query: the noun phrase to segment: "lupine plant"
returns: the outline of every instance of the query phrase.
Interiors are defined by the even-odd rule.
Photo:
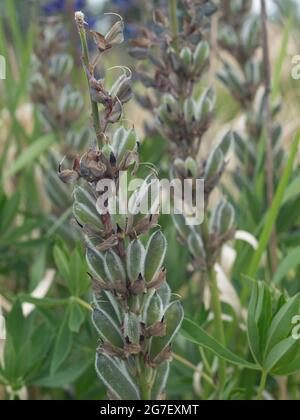
[[[80,158],[75,160],[72,170],[63,170],[60,174],[61,179],[68,182],[78,178],[86,182],[84,187],[78,186],[74,192],[74,215],[85,237],[87,262],[95,293],[92,318],[100,339],[96,360],[96,371],[107,389],[110,399],[159,399],[164,391],[168,375],[172,341],[183,319],[183,310],[179,301],[171,301],[171,293],[166,281],[166,271],[163,266],[167,245],[165,237],[160,230],[156,230],[144,246],[140,237],[157,225],[157,215],[150,213],[145,215],[135,211],[116,215],[111,212],[102,212],[103,207],[99,207],[99,200],[106,202],[109,198],[103,198],[104,191],[98,186],[101,180],[112,180],[118,185],[120,181],[120,173],[138,165],[138,149],[139,141],[134,128],[128,129],[121,125],[116,131],[108,130],[110,125],[118,123],[122,117],[124,104],[129,101],[131,96],[130,77],[126,70],[116,81],[109,91],[105,86],[104,80],[95,77],[95,66],[90,61],[87,44],[87,31],[83,13],[77,12],[75,17],[82,45],[84,69],[88,79],[96,141]],[[124,21],[120,18],[111,28],[106,35],[96,32],[92,32],[100,54],[123,42]],[[144,195],[149,193],[153,177],[150,175],[130,199],[131,209],[137,209]],[[121,202],[121,196],[115,195],[115,201]],[[99,105],[104,109],[99,114]]]

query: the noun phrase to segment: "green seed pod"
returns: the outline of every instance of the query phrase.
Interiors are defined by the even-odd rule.
[[[131,77],[129,77],[125,74],[122,74],[117,80],[113,86],[109,94],[113,97],[117,97],[121,103],[126,103],[132,98]]]
[[[169,374],[170,366],[170,362],[166,361],[162,363],[156,368],[156,374],[154,382],[152,387],[151,394],[151,399],[154,400],[158,400],[163,393],[165,389],[167,382]]]
[[[198,44],[198,45],[194,53],[194,64],[195,70],[196,72],[200,72],[202,70],[206,63],[210,55],[210,48],[208,43],[203,41]]]
[[[107,276],[111,282],[115,284],[120,283],[126,284],[126,275],[124,267],[122,262],[120,258],[114,251],[110,250],[106,253],[105,258],[105,271]]]
[[[188,157],[185,162],[185,168],[188,175],[189,176],[191,176],[195,178],[197,177],[198,170],[198,166],[196,160],[191,157]]]
[[[167,106],[167,110],[169,114],[175,116],[178,114],[179,110],[178,101],[170,94],[166,94],[163,98],[163,103]]]
[[[180,53],[180,57],[184,66],[185,70],[189,71],[193,63],[193,56],[192,52],[189,47],[184,47]]]
[[[193,98],[189,98],[185,100],[184,105],[184,113],[185,121],[188,123],[195,121],[196,117],[196,104]]]
[[[206,181],[217,175],[221,170],[224,163],[224,156],[220,148],[215,148],[209,156],[206,166],[205,171],[205,179]]]
[[[163,306],[164,310],[169,304],[171,299],[171,291],[170,287],[167,282],[162,283],[164,284],[155,292],[160,296]]]
[[[133,240],[129,245],[127,251],[127,272],[129,279],[133,282],[137,280],[139,276],[143,271],[145,254],[145,250],[143,244],[138,240]]]
[[[164,261],[167,248],[167,242],[165,237],[161,231],[157,231],[152,235],[147,244],[145,260],[144,273],[145,281],[150,282],[155,279],[156,276],[160,270],[162,266]]]
[[[210,233],[214,233],[218,232],[219,227],[220,211],[223,205],[223,201],[220,201],[213,211],[210,220]]]
[[[96,210],[96,200],[85,188],[84,190],[81,186],[75,188],[74,193],[75,202],[76,202],[89,208],[90,211],[93,212]]]
[[[187,239],[190,233],[190,229],[186,223],[185,217],[181,214],[172,214],[172,216],[173,222],[177,231],[181,237],[183,239]]]
[[[188,244],[189,250],[194,257],[197,258],[201,257],[204,258],[206,257],[206,254],[203,242],[201,236],[197,233],[192,231],[188,238]]]
[[[131,343],[135,344],[139,344],[140,340],[141,332],[140,317],[137,315],[133,313],[129,312],[130,313],[125,313],[124,320],[124,336],[128,338],[130,342]]]
[[[106,160],[110,163],[115,162],[115,157],[113,148],[110,145],[106,144],[105,144],[102,149],[101,151]]]
[[[161,299],[158,293],[155,292],[150,301],[147,308],[145,320],[146,326],[149,327],[161,321],[163,316],[163,304]]]
[[[82,203],[78,202],[74,202],[73,207],[73,212],[74,216],[79,223],[83,225],[91,225],[99,229],[103,229],[103,225],[101,221],[100,216],[95,208],[92,210],[86,205]]]
[[[220,142],[218,146],[218,147],[222,152],[224,156],[226,156],[230,149],[233,141],[233,135],[231,131],[227,133]]]
[[[86,261],[91,275],[104,281],[106,279],[106,275],[104,263],[104,259],[101,253],[95,248],[87,248],[86,253]]]
[[[120,141],[118,145],[116,145],[115,151],[117,159],[117,164],[119,165],[127,152],[133,151],[139,142],[137,135],[134,129],[130,129],[132,130],[127,131],[125,135],[122,136],[122,140]]]
[[[222,29],[219,31],[218,38],[220,44],[221,44],[226,48],[231,49],[235,47],[239,44],[239,41],[237,36],[236,33],[232,27],[228,25],[224,25]]]
[[[170,124],[172,121],[172,114],[170,113],[170,109],[168,105],[167,104],[163,104],[159,107],[158,112],[158,118],[160,123],[163,124]]]
[[[184,317],[184,312],[181,303],[178,301],[173,301],[167,308],[164,315],[164,321],[166,325],[166,333],[164,337],[153,337],[152,339],[150,351],[150,356],[152,360],[155,360],[159,355],[162,352],[169,346],[180,328],[182,322]]]
[[[115,324],[118,327],[122,325],[122,319],[123,319],[119,305],[118,301],[114,295],[108,291],[102,290],[101,294],[99,297],[93,296],[93,302],[96,308],[97,308],[103,312],[105,312],[108,316]],[[103,262],[103,271],[104,269],[104,260]]]
[[[97,353],[96,358],[96,371],[100,379],[110,391],[114,397],[120,400],[131,400],[133,401],[140,400],[140,396],[139,391],[137,386],[134,382],[132,378],[127,371],[125,364],[107,355]]]
[[[124,346],[122,335],[120,330],[114,322],[109,316],[109,315],[100,309],[97,308],[93,310],[92,319],[94,325],[101,338],[106,342],[108,342],[119,348],[123,348],[123,344]]]
[[[235,212],[233,207],[230,203],[224,202],[219,211],[218,230],[221,234],[225,234],[228,231],[234,226],[235,216]]]

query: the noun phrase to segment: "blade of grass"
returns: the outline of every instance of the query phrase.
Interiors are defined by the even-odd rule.
[[[268,213],[265,221],[265,225],[260,238],[259,246],[252,259],[249,268],[246,273],[250,277],[254,277],[259,266],[262,257],[267,247],[278,215],[283,201],[284,196],[293,168],[294,163],[297,153],[300,140],[300,131],[298,131],[294,140],[286,167],[278,187],[274,198],[273,203]]]

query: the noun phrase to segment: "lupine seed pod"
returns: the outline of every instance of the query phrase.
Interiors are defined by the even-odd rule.
[[[222,168],[224,163],[224,156],[222,150],[219,148],[215,148],[209,156],[206,166],[205,171],[205,180],[209,180],[218,175]]]
[[[145,255],[145,250],[143,244],[138,240],[134,240],[129,244],[127,252],[127,272],[129,279],[133,282],[137,280],[139,276],[143,271]]]
[[[198,166],[196,160],[191,157],[188,157],[185,162],[185,166],[186,172],[188,176],[193,176],[191,177],[196,178],[198,173]]]
[[[151,282],[156,276],[160,270],[162,266],[165,256],[167,248],[167,242],[165,237],[161,231],[158,231],[152,235],[148,242],[146,249],[145,262],[144,275],[147,282]]]
[[[124,267],[122,262],[120,258],[114,251],[110,250],[106,253],[105,258],[105,271],[108,278],[111,282],[115,284],[122,283],[124,284],[126,280],[126,276]]]
[[[210,55],[210,48],[208,43],[204,41],[199,43],[194,53],[194,63],[195,69],[197,72],[202,70],[206,63]]]
[[[196,259],[201,258],[205,259],[206,257],[206,251],[205,251],[203,242],[201,236],[196,232],[191,232],[188,238],[188,246],[191,253]]]
[[[223,137],[218,146],[218,147],[222,152],[224,156],[226,156],[230,149],[233,142],[233,135],[231,131],[230,131]]]
[[[123,348],[123,344],[124,345],[120,329],[108,315],[103,311],[101,309],[95,308],[93,312],[92,319],[93,323],[99,334],[102,339],[106,342],[110,342],[115,346],[119,348]]]
[[[221,234],[225,234],[227,231],[231,230],[234,225],[235,216],[235,212],[233,207],[230,203],[224,202],[220,207],[218,214],[218,230]]]
[[[148,305],[145,318],[146,326],[149,327],[161,321],[163,316],[163,303],[159,294],[155,292],[150,301]]]
[[[193,56],[192,52],[189,47],[185,47],[181,50],[180,55],[180,57],[182,61],[184,68],[187,72],[189,71],[193,63]]]

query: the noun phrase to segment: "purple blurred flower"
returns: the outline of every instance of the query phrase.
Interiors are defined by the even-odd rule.
[[[67,0],[51,0],[53,1],[49,1],[44,5],[42,7],[43,12],[47,15],[51,15],[64,12],[67,6]],[[74,9],[78,10],[83,9],[86,5],[86,0],[75,0],[74,3]]]
[[[112,3],[118,7],[119,8],[125,10],[130,8],[131,7],[136,6],[136,1],[134,0],[112,0]]]

